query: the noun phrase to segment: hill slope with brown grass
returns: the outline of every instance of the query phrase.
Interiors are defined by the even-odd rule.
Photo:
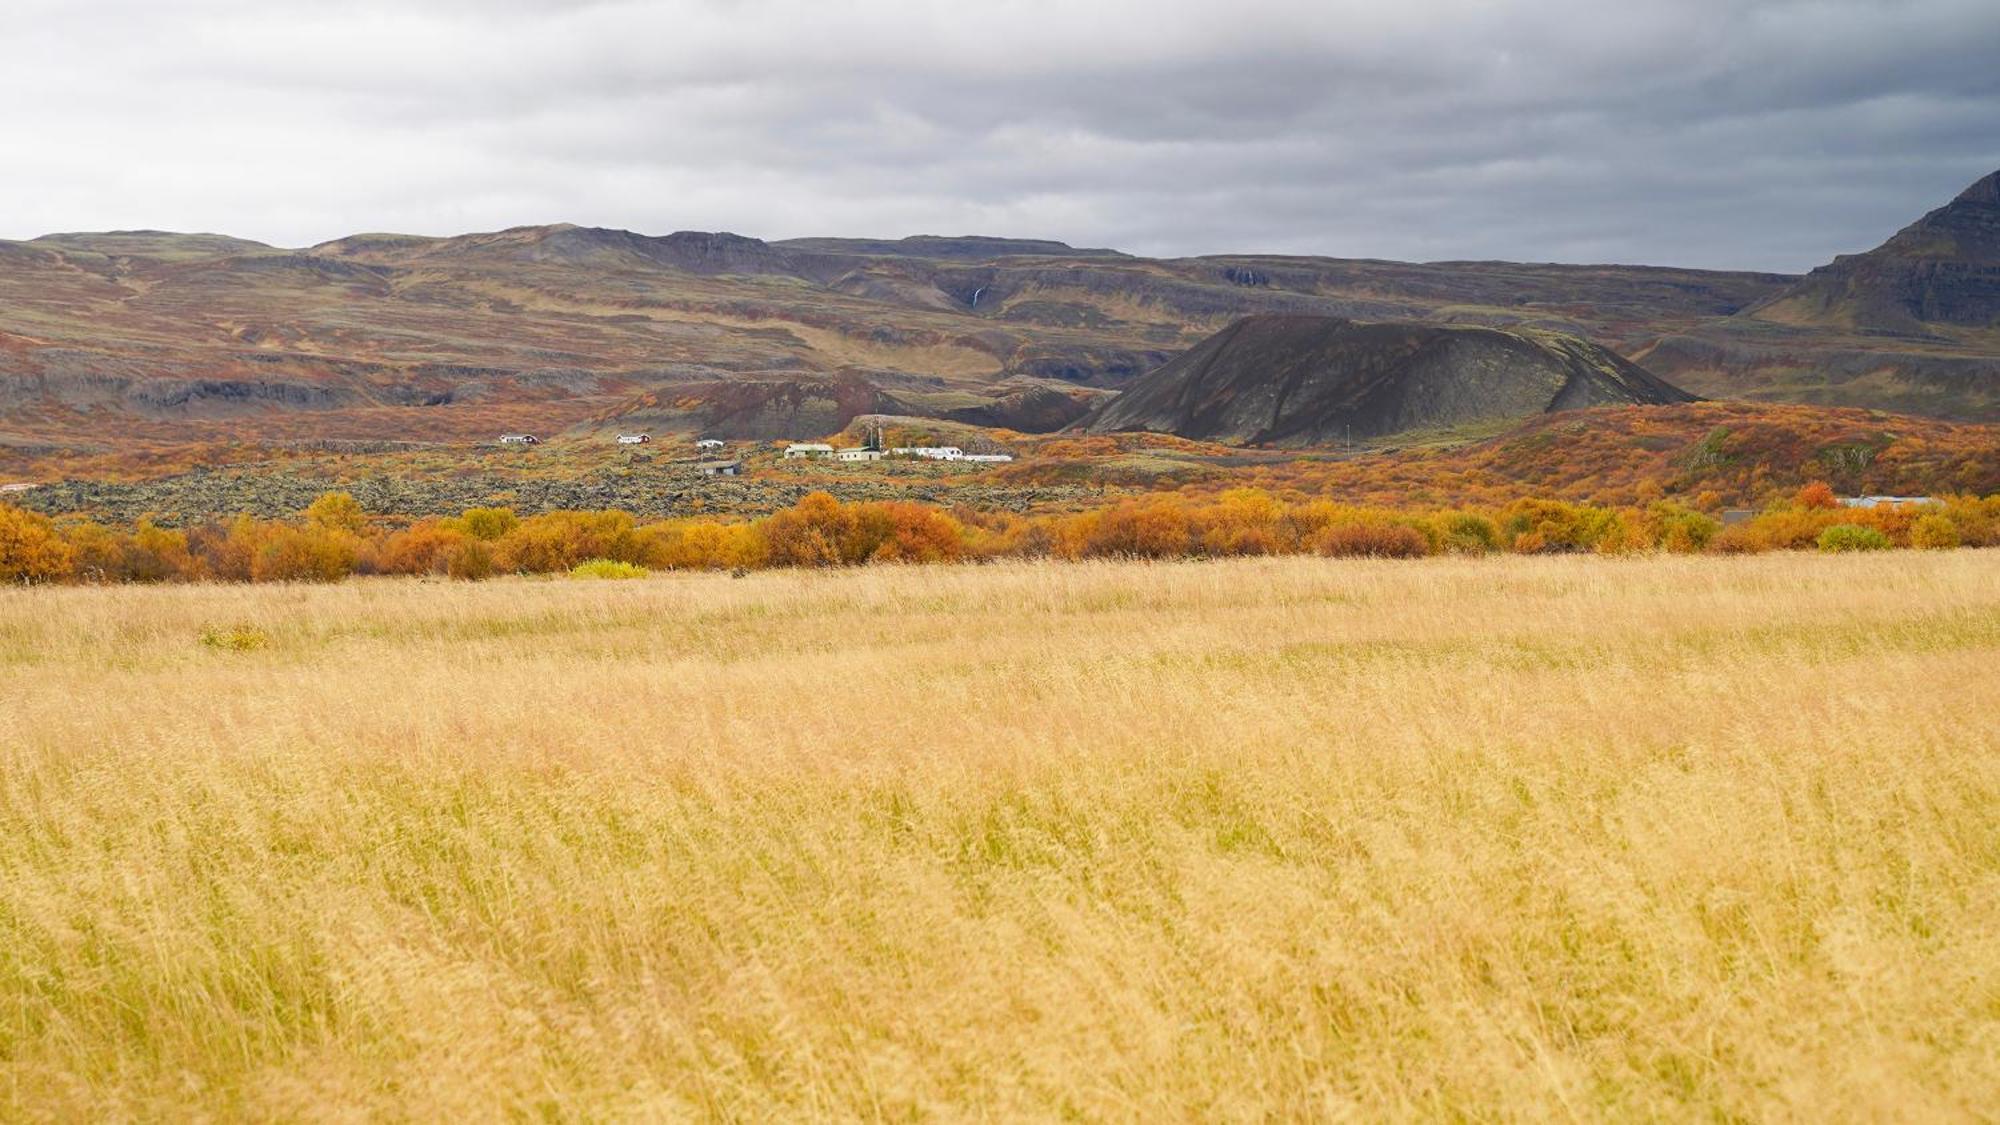
[[[1962,419],[2000,419],[2000,336],[1977,323],[1987,297],[1980,187],[1856,264],[1830,267],[1811,278],[1647,267],[1470,262],[1411,263],[1265,255],[1151,259],[1036,240],[994,238],[800,239],[776,243],[724,233],[682,232],[661,236],[558,224],[452,237],[367,233],[295,250],[219,235],[132,231],[0,241],[0,474],[35,476],[48,457],[157,457],[189,444],[348,441],[481,442],[506,429],[601,439],[623,424],[752,436],[850,424],[857,412],[889,411],[1027,430],[1056,429],[1240,318],[1265,314],[1567,333],[1601,346],[1696,394],[1873,407]],[[1930,286],[1888,285],[1921,329],[1889,335],[1847,308],[1885,272]]]

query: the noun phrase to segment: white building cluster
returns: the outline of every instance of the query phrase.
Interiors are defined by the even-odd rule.
[[[837,449],[829,444],[795,442],[787,445],[782,454],[784,459],[824,459],[847,463],[879,461],[887,457],[897,457],[968,463],[1005,463],[1014,460],[1013,455],[1000,453],[966,453],[960,447],[948,446],[897,447],[884,450],[874,443],[860,447]]]
[[[898,447],[888,451],[893,455],[944,461],[990,463],[1012,462],[1013,458],[1010,454],[969,454],[954,446],[928,446],[924,447]]]

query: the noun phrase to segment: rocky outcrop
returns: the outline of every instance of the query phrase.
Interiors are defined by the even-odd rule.
[[[1785,324],[1829,326],[1869,332],[1920,333],[1935,325],[1982,329],[2000,327],[2000,170],[1973,184],[1948,204],[1923,216],[1875,249],[1862,254],[1841,256],[1749,312],[1753,317]]]

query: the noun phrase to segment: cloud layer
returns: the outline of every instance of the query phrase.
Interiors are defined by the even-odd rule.
[[[1260,250],[1350,256],[1605,261],[1795,270],[1871,245],[2000,163],[2000,10],[1991,0],[1620,0],[1402,0],[1144,0],[647,0],[406,0],[332,5],[306,0],[14,0],[0,17],[10,50],[0,90],[0,235],[131,227],[215,230],[295,246],[365,230],[448,233],[556,220],[643,230],[727,229],[755,235],[978,233],[1050,238],[1159,254]]]

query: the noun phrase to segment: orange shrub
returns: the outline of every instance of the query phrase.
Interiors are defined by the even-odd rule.
[[[635,533],[640,544],[642,564],[655,569],[725,569],[760,566],[766,562],[765,541],[751,524],[743,523],[724,524],[711,521],[669,521],[640,527]]]
[[[1832,487],[1826,481],[1813,481],[1801,488],[1795,495],[1793,501],[1794,507],[1805,510],[1833,509],[1838,507],[1838,500]]]
[[[1315,539],[1315,549],[1322,555],[1343,557],[1414,558],[1431,554],[1431,542],[1421,531],[1405,524],[1381,522],[1348,522],[1335,524],[1322,530]]]
[[[755,525],[764,542],[768,563],[777,566],[832,566],[859,559],[846,558],[842,549],[855,531],[855,513],[826,492],[818,491],[806,495],[793,508],[773,514]]]
[[[1908,542],[1911,547],[1922,549],[1951,549],[1960,546],[1960,534],[1950,518],[1942,514],[1933,513],[1920,516],[1911,526]]]
[[[75,554],[48,517],[0,503],[0,582],[52,582],[70,577]]]
[[[642,550],[631,514],[620,511],[558,511],[525,518],[495,542],[495,561],[500,569],[520,573],[565,573],[586,560],[599,559],[637,563]]]
[[[410,575],[449,573],[453,559],[476,543],[490,563],[491,551],[481,541],[442,520],[426,519],[385,538],[375,553],[376,566],[382,573]]]
[[[358,534],[365,530],[367,523],[366,514],[353,496],[345,492],[334,491],[321,494],[304,512],[308,525],[323,529]]]
[[[282,581],[332,582],[354,573],[359,542],[349,533],[319,527],[294,527],[287,524],[268,527],[251,562],[250,578],[256,582]]]
[[[1083,556],[1090,557],[1172,558],[1191,554],[1194,542],[1188,514],[1178,502],[1164,497],[1155,497],[1140,501],[1127,501],[1101,512],[1090,528],[1082,547]]]
[[[857,514],[855,551],[865,561],[921,563],[949,562],[964,557],[966,549],[964,528],[957,520],[937,509],[909,502],[863,504]]]

